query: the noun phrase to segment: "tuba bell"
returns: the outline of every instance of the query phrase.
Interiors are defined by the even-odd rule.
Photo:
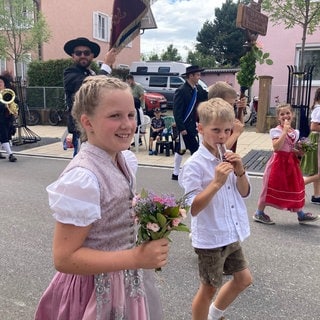
[[[0,91],[0,102],[4,104],[11,104],[15,99],[15,94],[13,90],[7,88]]]
[[[17,104],[14,101],[16,96],[14,91],[10,89],[7,88],[0,91],[0,103],[1,103],[5,104],[10,114],[14,115],[16,117],[18,114],[19,109]]]

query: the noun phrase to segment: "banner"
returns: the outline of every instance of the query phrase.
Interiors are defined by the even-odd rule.
[[[112,28],[111,33],[110,48],[115,48],[120,50],[133,40],[139,34],[140,30],[141,20],[146,14],[148,10],[150,4],[150,0],[114,0],[112,20]]]

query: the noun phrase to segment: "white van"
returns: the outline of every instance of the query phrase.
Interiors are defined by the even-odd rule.
[[[183,84],[185,80],[181,75],[185,73],[187,67],[191,65],[189,64],[179,62],[165,61],[142,61],[140,62],[133,62],[130,68],[130,72],[134,77],[135,81],[142,85],[144,89],[148,92],[155,92],[163,94],[166,98],[168,107],[173,107],[173,99],[175,90]],[[206,89],[207,87],[205,83],[201,79],[198,83]]]

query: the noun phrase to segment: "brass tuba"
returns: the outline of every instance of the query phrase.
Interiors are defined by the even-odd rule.
[[[0,91],[0,102],[4,104],[11,104],[15,99],[15,94],[13,90],[7,88]]]
[[[14,101],[16,96],[14,91],[10,89],[7,88],[0,91],[0,102],[6,105],[11,115],[17,116],[18,114],[18,107],[16,103]]]

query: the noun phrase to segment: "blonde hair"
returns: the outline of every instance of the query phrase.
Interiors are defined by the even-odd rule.
[[[213,121],[220,120],[218,121],[225,122],[230,122],[234,123],[235,117],[234,111],[231,105],[223,99],[221,98],[213,98],[209,100],[201,103],[200,103],[197,110],[199,118],[199,122],[203,125],[206,125]]]
[[[291,112],[293,115],[293,110],[292,106],[288,103],[283,103],[279,104],[276,108],[276,114],[278,118],[279,116],[279,115],[282,109],[288,108]]]
[[[80,88],[75,95],[75,98],[71,113],[73,118],[75,119],[76,125],[81,134],[81,141],[87,141],[87,135],[81,124],[81,116],[84,114],[93,115],[97,106],[99,105],[101,93],[105,91],[122,90],[128,90],[131,92],[128,84],[117,78],[112,77],[108,77],[104,75],[100,75],[96,76],[88,76],[83,82]]]
[[[228,82],[218,81],[213,85],[209,86],[208,91],[208,99],[215,98],[220,98],[224,99],[229,98],[237,98],[237,93],[234,88],[227,83]]]

